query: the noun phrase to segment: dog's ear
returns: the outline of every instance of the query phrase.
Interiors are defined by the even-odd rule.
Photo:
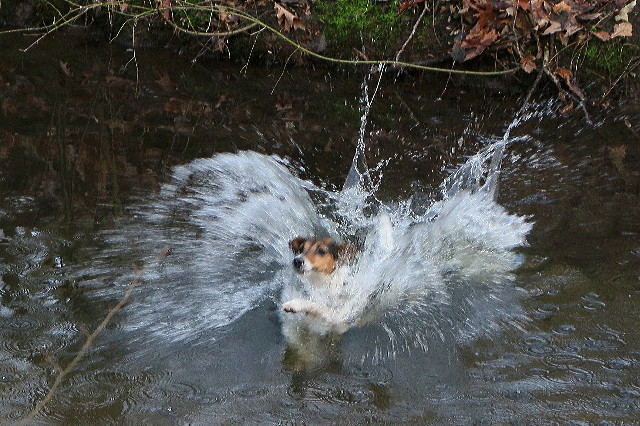
[[[349,262],[354,259],[357,253],[357,248],[353,245],[344,243],[338,246],[338,260],[345,262]]]
[[[297,254],[302,252],[302,249],[306,239],[301,237],[297,237],[289,242],[289,246],[292,251]]]

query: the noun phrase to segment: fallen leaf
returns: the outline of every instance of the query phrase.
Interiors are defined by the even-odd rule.
[[[127,79],[116,76],[111,75],[107,75],[105,79],[106,83],[110,86],[121,87],[126,87],[130,86],[135,85],[135,81]]]
[[[569,13],[573,13],[574,11],[572,7],[564,0],[563,0],[553,6],[552,8],[554,12],[558,14],[563,11]]]
[[[561,115],[567,115],[573,111],[575,106],[573,102],[571,102],[569,103],[560,109],[560,111],[559,111]]]
[[[632,35],[632,24],[629,22],[622,22],[615,24],[613,33],[611,34],[611,38],[620,37],[631,37]]]
[[[548,35],[553,34],[562,30],[562,24],[559,22],[555,21],[551,21],[550,20],[551,24],[542,34],[543,35]]]
[[[522,9],[528,11],[532,10],[531,9],[530,3],[532,3],[528,0],[518,0],[517,2],[517,6]]]
[[[628,14],[631,12],[636,5],[636,0],[633,0],[621,9],[615,17],[615,21],[629,22]]]
[[[626,169],[624,164],[624,160],[626,156],[626,145],[620,145],[615,147],[608,147],[610,159],[618,171],[622,174],[626,174]]]
[[[521,58],[520,65],[521,63],[521,68],[527,73],[531,73],[532,71],[536,69],[536,65],[534,55],[530,53],[529,54]]]
[[[418,3],[424,3],[425,0],[403,0],[399,2],[398,7],[398,13],[402,13],[405,10],[412,7],[417,6]]]
[[[165,20],[170,20],[171,14],[171,0],[156,0],[158,4],[158,8],[160,9],[161,13]]]
[[[567,86],[574,94],[578,96],[578,98],[582,100],[585,96],[578,86],[574,84],[572,80],[573,80],[571,71],[565,68],[559,68],[556,72],[565,82]]]
[[[305,28],[304,21],[293,13],[288,10],[283,6],[278,3],[274,3],[274,8],[276,12],[276,16],[279,23],[285,32],[289,32],[291,29],[298,30],[304,30]]]
[[[61,60],[59,62],[61,68],[63,72],[66,76],[71,77],[72,75],[72,73],[69,67],[68,68],[68,63]]]
[[[596,32],[592,32],[596,37],[602,41],[608,41],[611,39],[611,35],[608,32],[604,31],[598,31]]]
[[[216,109],[220,108],[220,107],[226,100],[227,96],[226,94],[222,94],[219,98],[214,107]]]
[[[156,82],[165,93],[170,94],[175,90],[175,86],[167,72],[166,71],[161,74],[157,80],[154,81]]]
[[[595,13],[580,14],[576,17],[579,19],[583,21],[592,21],[598,19],[602,16],[603,12],[593,12]]]

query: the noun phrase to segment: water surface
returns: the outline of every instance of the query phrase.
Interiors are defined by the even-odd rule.
[[[37,419],[42,423],[218,423],[433,422],[437,423],[506,422],[634,422],[640,405],[640,337],[637,330],[640,291],[639,110],[631,104],[592,114],[595,125],[587,128],[582,116],[556,117],[553,102],[542,101],[526,109],[530,116],[511,129],[498,184],[497,205],[533,224],[525,246],[512,249],[519,268],[482,286],[454,277],[438,315],[402,312],[389,323],[402,335],[423,334],[419,344],[407,338],[392,342],[380,321],[349,330],[341,339],[322,343],[317,362],[305,364],[288,348],[278,311],[281,291],[273,277],[285,269],[285,251],[275,252],[272,263],[251,264],[252,258],[214,259],[223,229],[207,228],[216,218],[197,214],[197,202],[212,191],[175,193],[178,182],[188,182],[189,169],[208,163],[214,154],[251,150],[260,159],[277,155],[285,181],[269,180],[274,188],[311,188],[312,207],[327,202],[327,194],[340,193],[350,168],[358,137],[362,75],[354,73],[300,72],[251,66],[195,63],[160,52],[138,52],[138,73],[124,48],[57,36],[26,55],[16,50],[29,42],[18,37],[2,45],[0,137],[0,323],[0,417],[17,423],[43,398],[57,374],[48,358],[65,367],[85,341],[83,329],[93,329],[124,293],[138,263],[152,259],[167,244],[174,250],[157,267],[149,269],[125,310],[117,315]],[[502,139],[520,106],[515,99],[466,89],[442,80],[384,77],[369,116],[364,147],[379,201],[395,210],[404,205],[415,216],[427,214],[434,200],[442,198],[442,182],[473,155]],[[284,214],[275,230],[308,226]],[[249,160],[241,175],[256,177],[266,169]],[[296,205],[295,216],[319,218],[314,210],[304,212]],[[413,314],[425,320],[418,323],[406,319]]]

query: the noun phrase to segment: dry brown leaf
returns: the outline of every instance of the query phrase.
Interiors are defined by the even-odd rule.
[[[573,102],[570,102],[563,107],[559,111],[561,115],[566,115],[570,113],[574,110],[575,106]]]
[[[171,94],[175,90],[175,86],[170,77],[168,73],[165,70],[155,81],[165,93]]]
[[[555,73],[562,78],[571,91],[581,99],[584,99],[585,95],[577,85],[573,83],[572,72],[566,68],[559,68]]]
[[[133,85],[135,85],[135,81],[127,79],[112,75],[109,75],[105,77],[105,79],[106,83],[110,86],[119,87],[127,87]]]
[[[636,5],[636,0],[633,0],[621,9],[615,17],[615,21],[629,22],[629,18],[628,15],[633,9]]]
[[[615,24],[613,33],[611,34],[611,38],[620,37],[631,37],[632,35],[632,24],[629,22],[622,22]]]
[[[161,13],[165,20],[170,20],[171,16],[171,0],[156,0],[158,4],[158,8],[161,9]]]
[[[611,39],[611,35],[608,32],[604,31],[598,31],[596,32],[592,32],[592,34],[602,41],[608,41]]]
[[[555,21],[551,21],[550,20],[551,24],[542,34],[543,35],[548,35],[553,34],[562,30],[562,24],[559,22]]]
[[[304,30],[305,28],[304,21],[293,13],[286,9],[285,7],[278,3],[274,3],[274,7],[278,21],[281,26],[286,33],[292,30],[290,29],[299,30]]]
[[[520,65],[521,63],[521,68],[527,73],[531,73],[532,71],[536,69],[536,65],[534,55],[530,53],[525,56],[521,58]]]
[[[620,145],[613,147],[608,147],[609,152],[609,156],[612,162],[618,171],[622,174],[627,174],[626,169],[624,164],[624,160],[626,156],[626,145]]]
[[[574,13],[574,11],[572,7],[564,0],[563,0],[553,6],[553,11],[558,14],[563,11],[569,13]]]
[[[64,62],[60,60],[59,63],[61,68],[63,72],[66,76],[71,77],[72,75],[72,73],[69,67],[67,62]]]
[[[572,75],[571,71],[566,68],[559,68],[556,72],[559,76],[566,80],[568,80],[570,79]]]

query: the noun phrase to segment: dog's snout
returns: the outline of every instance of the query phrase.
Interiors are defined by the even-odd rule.
[[[293,265],[296,270],[302,270],[304,264],[304,260],[302,257],[298,256],[293,259]]]

